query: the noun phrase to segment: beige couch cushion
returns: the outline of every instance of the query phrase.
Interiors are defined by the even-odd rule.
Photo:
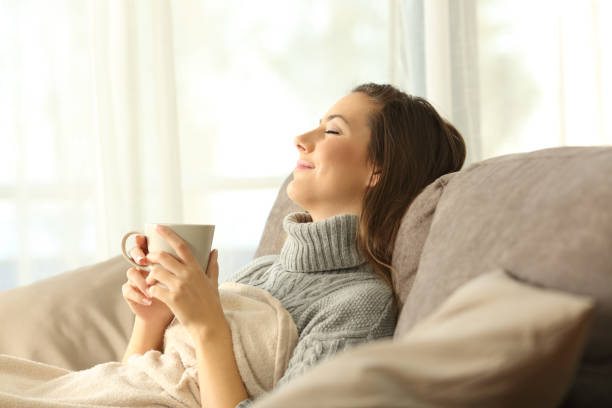
[[[593,313],[593,301],[589,298],[535,287],[514,280],[501,269],[496,269],[465,284],[444,301],[436,311],[399,338],[379,341],[344,351],[314,367],[302,376],[264,396],[255,403],[256,408],[305,407],[460,407],[537,408],[556,407],[568,388],[588,335]]]
[[[111,361],[120,361],[125,350],[133,325],[133,314],[122,297],[121,286],[126,280],[126,272],[131,266],[121,254],[105,261],[85,266],[24,286],[5,291],[0,293],[0,319],[3,329],[3,334],[0,338],[0,354],[8,354],[73,370],[85,369],[102,362]]]
[[[437,205],[446,185],[458,172],[454,172],[443,175],[427,186],[423,190],[412,202],[401,221],[394,247],[392,259],[392,265],[395,269],[393,275],[394,291],[398,294],[400,311],[411,289],[417,270],[424,244],[427,238]]]
[[[612,371],[612,146],[571,146],[500,156],[476,163],[457,173],[447,184],[437,206],[412,287],[398,320],[396,335],[407,332],[437,307],[459,286],[476,276],[497,267],[509,270],[525,281],[544,287],[591,296],[598,302],[593,329],[580,370],[576,393],[569,398],[577,406],[587,406],[598,399],[612,406],[612,392],[608,391]]]

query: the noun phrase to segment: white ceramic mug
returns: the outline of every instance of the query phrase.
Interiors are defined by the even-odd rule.
[[[206,272],[214,234],[215,225],[203,224],[182,224],[158,223],[170,228],[186,242],[189,248],[202,267],[203,271]],[[122,253],[126,260],[136,267],[150,271],[152,265],[141,265],[137,263],[128,254],[125,247],[126,242],[129,237],[136,234],[146,236],[147,240],[147,248],[149,252],[160,251],[164,251],[169,253],[178,259],[181,259],[168,242],[155,231],[155,223],[146,223],[143,231],[131,231],[126,233],[122,238],[121,247]],[[166,286],[158,282],[159,286],[164,287]]]

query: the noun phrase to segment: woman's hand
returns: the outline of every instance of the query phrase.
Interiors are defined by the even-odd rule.
[[[127,270],[127,282],[123,284],[122,289],[123,296],[128,305],[137,318],[147,325],[165,327],[172,321],[174,315],[167,305],[157,299],[152,298],[147,292],[147,285],[145,279],[148,276],[149,272],[143,269],[132,267]],[[130,255],[144,265],[150,264],[146,258],[147,249],[146,236],[137,235],[136,238],[137,247],[130,249]]]
[[[165,251],[155,251],[148,254],[146,259],[155,264],[146,278],[147,285],[153,285],[149,287],[150,294],[156,299],[160,300],[168,306],[191,335],[194,341],[212,335],[221,330],[228,330],[228,325],[223,312],[218,289],[218,281],[219,269],[217,259],[218,250],[211,251],[209,258],[206,273],[202,268],[183,239],[168,227],[157,225],[156,230],[162,238],[166,240],[178,255],[180,259]],[[158,281],[166,285],[168,289],[154,285]]]

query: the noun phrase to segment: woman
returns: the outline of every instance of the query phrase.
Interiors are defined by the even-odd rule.
[[[319,362],[342,350],[370,341],[392,336],[397,318],[397,300],[393,292],[391,262],[395,239],[403,216],[412,201],[425,187],[443,174],[460,170],[465,158],[465,145],[461,134],[424,99],[408,95],[391,86],[370,83],[358,86],[332,106],[314,129],[295,137],[294,142],[299,154],[298,164],[286,191],[291,200],[307,211],[288,214],[282,222],[288,236],[279,255],[268,255],[254,259],[231,277],[231,281],[252,285],[271,292],[291,314],[298,329],[299,339],[286,371],[277,386],[288,382]],[[197,348],[199,381],[204,407],[246,407],[251,405],[234,360],[230,333],[219,302],[217,252],[212,252],[206,274],[194,273],[187,285],[181,285],[176,277],[182,268],[197,270],[198,266],[169,262],[164,254],[147,252],[145,237],[138,236],[131,254],[141,265],[158,264],[148,275],[146,271],[131,267],[127,272],[128,281],[123,285],[123,295],[136,316],[133,332],[123,360],[134,354],[153,349],[161,350],[164,331],[174,316],[188,329]],[[161,231],[169,240],[176,239],[170,231]],[[158,281],[169,287],[168,291],[153,285]]]

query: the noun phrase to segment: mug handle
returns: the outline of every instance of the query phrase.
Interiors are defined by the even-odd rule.
[[[133,258],[128,255],[125,248],[125,244],[129,236],[136,234],[142,235],[146,235],[143,232],[139,231],[130,231],[124,235],[122,239],[121,246],[122,253],[125,259],[133,265],[139,268],[147,269],[147,266],[141,265],[135,262]]]

